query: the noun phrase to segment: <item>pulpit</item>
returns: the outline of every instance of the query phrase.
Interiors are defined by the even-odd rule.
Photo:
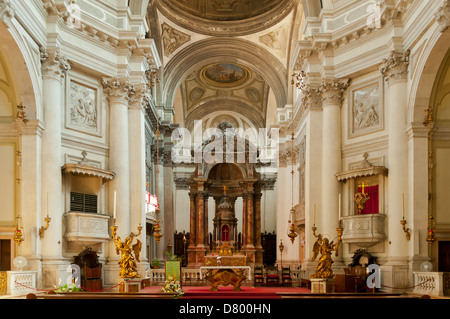
[[[87,290],[97,291],[102,290],[102,278],[101,274],[102,270],[102,264],[98,261],[98,257],[97,253],[90,248],[86,248],[82,253],[75,257],[74,263],[80,267],[81,275],[81,287]]]

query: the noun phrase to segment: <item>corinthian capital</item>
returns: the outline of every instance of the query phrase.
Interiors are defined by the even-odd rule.
[[[394,83],[397,81],[404,80],[407,78],[409,62],[410,51],[408,50],[404,52],[392,51],[389,58],[383,60],[380,68],[380,72],[384,75],[386,81],[390,84]]]
[[[14,8],[11,5],[10,0],[0,0],[0,22],[4,23],[8,28],[9,25],[11,20],[14,18],[15,12]]]
[[[307,85],[303,88],[303,89],[301,93],[301,103],[304,107],[306,109],[311,109],[320,108],[322,103],[322,98],[321,93],[319,88],[314,88]]]
[[[134,89],[128,78],[119,78],[113,77],[115,78],[103,79],[102,83],[106,93],[108,94],[110,99],[114,99],[123,103],[128,103],[130,96],[130,92]]]
[[[440,27],[439,28],[440,31],[443,32],[450,26],[450,0],[446,0],[444,3],[435,14],[435,18],[438,23]]]
[[[50,77],[60,80],[64,79],[66,72],[71,68],[68,62],[66,57],[62,55],[59,48],[49,49],[41,48],[41,54],[42,72],[43,76]]]
[[[343,80],[339,79],[326,79],[322,81],[320,89],[322,96],[323,101],[327,104],[336,104],[341,105],[343,97],[343,94],[348,87],[351,82],[347,79]]]
[[[129,106],[130,108],[141,109],[145,109],[147,105],[150,98],[150,96],[148,92],[147,87],[145,84],[138,84],[136,85],[131,85],[129,91]]]

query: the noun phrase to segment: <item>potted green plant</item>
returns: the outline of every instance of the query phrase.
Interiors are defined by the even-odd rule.
[[[155,258],[154,260],[153,258],[151,264],[153,269],[157,269],[161,264],[161,261],[159,259]]]

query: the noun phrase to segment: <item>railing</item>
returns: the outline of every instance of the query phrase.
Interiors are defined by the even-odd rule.
[[[36,288],[36,281],[37,271],[7,271],[7,294],[12,295],[24,295],[28,293],[33,292]]]
[[[414,288],[413,293],[422,294],[426,294],[432,296],[443,296],[449,294],[449,281],[450,273],[438,272],[414,272]]]
[[[181,273],[182,279],[182,283],[185,285],[206,285],[208,280],[204,279],[200,279],[200,269],[195,269],[183,268]],[[150,285],[164,285],[166,280],[165,275],[165,269],[147,269],[145,279]],[[293,285],[300,283],[304,276],[304,271],[298,270],[291,270],[290,274],[292,278]],[[242,284],[253,284],[253,280],[249,281],[248,280]],[[280,275],[281,277],[281,271],[279,271]]]

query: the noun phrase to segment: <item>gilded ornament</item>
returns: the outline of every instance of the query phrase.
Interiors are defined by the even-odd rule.
[[[120,267],[119,274],[121,278],[133,278],[140,277],[137,271],[137,266],[136,261],[140,263],[140,256],[142,245],[140,240],[136,239],[136,243],[132,246],[133,239],[141,234],[142,227],[140,225],[138,228],[138,234],[131,233],[130,236],[126,237],[123,242],[120,237],[116,236],[117,226],[111,226],[112,234],[111,238],[112,238],[115,244],[116,248],[116,255],[122,255],[118,263]]]

